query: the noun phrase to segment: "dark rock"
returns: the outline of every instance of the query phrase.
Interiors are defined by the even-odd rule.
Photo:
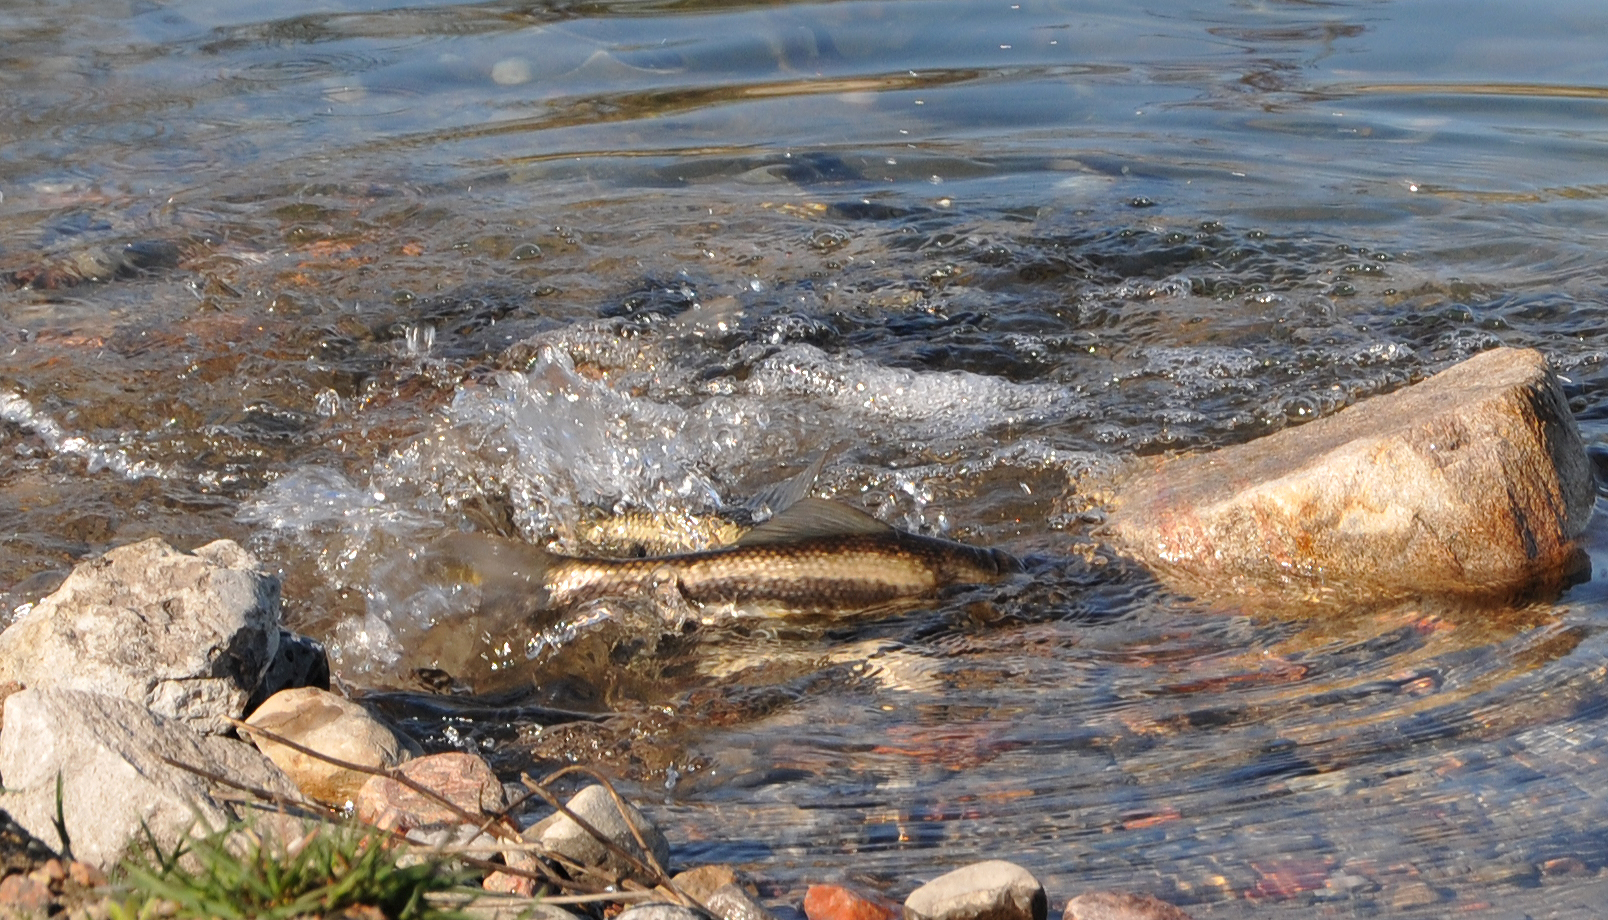
[[[110,550],[102,557],[78,565],[61,586],[0,635],[0,682],[13,681],[34,689],[65,688],[118,696],[208,733],[230,732],[229,718],[238,718],[277,648],[280,598],[278,580],[259,573],[257,561],[232,541],[220,540],[189,553],[179,552],[158,538]]]
[[[1032,874],[1020,866],[1002,860],[991,860],[967,865],[937,878],[915,890],[905,901],[905,911],[928,920],[1046,920],[1047,900],[1043,887]]]
[[[1275,601],[1382,600],[1421,595],[1498,596],[1558,586],[1576,574],[1582,555],[1573,542],[1591,516],[1595,495],[1589,461],[1559,384],[1540,353],[1531,350],[1497,349],[1467,360],[1405,390],[1368,400],[1331,416],[1254,441],[1207,454],[1154,463],[1119,487],[1109,528],[1118,545],[1184,593],[1213,597],[1234,596]]]
[[[310,687],[326,691],[331,689],[331,674],[326,650],[321,642],[281,628],[276,653],[244,710],[249,715],[270,697],[283,690]]]

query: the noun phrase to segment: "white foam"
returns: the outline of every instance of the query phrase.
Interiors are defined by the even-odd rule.
[[[83,436],[69,434],[55,419],[39,410],[17,392],[0,393],[0,419],[15,424],[38,437],[51,452],[60,455],[80,457],[86,461],[86,471],[91,474],[107,470],[129,479],[171,476],[170,471],[162,465],[149,461],[132,461],[124,450],[99,444]]]

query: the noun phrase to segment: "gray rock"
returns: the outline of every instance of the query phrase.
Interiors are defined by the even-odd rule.
[[[1388,600],[1417,595],[1500,596],[1560,586],[1577,573],[1584,554],[1573,543],[1591,516],[1595,495],[1590,464],[1559,384],[1542,356],[1533,350],[1497,349],[1469,359],[1409,388],[1362,402],[1331,416],[1221,451],[1155,463],[1117,487],[1109,531],[1119,546],[1184,593],[1275,602]]]
[[[696,909],[675,904],[654,902],[635,906],[624,911],[614,920],[711,920],[710,915]]]
[[[768,910],[737,884],[727,884],[717,889],[703,899],[704,905],[720,920],[776,920],[775,915]]]
[[[164,758],[204,769],[254,787],[296,798],[296,787],[267,759],[245,742],[198,733],[177,720],[166,719],[127,699],[75,690],[35,688],[13,694],[4,703],[4,729],[0,733],[0,773],[5,785],[0,806],[42,841],[59,841],[55,826],[57,776],[61,777],[63,814],[75,857],[104,870],[115,864],[136,837],[143,839],[142,825],[148,827],[160,845],[170,849],[200,822],[216,830],[233,816],[212,794],[211,784],[200,776],[166,763]]]
[[[601,843],[562,813],[556,813],[524,831],[525,838],[582,865],[599,867],[646,884],[658,881],[631,867],[608,850]],[[565,803],[568,808],[625,851],[642,858],[643,854],[614,801],[604,786],[587,786]],[[661,867],[669,862],[669,844],[656,826],[632,805],[626,802],[627,813]]]
[[[228,719],[239,717],[277,649],[280,599],[278,580],[258,573],[256,561],[232,541],[220,540],[189,553],[179,552],[158,538],[109,550],[103,557],[80,564],[56,590],[0,635],[0,683],[11,680],[32,688],[68,688],[117,696],[208,733],[229,731]]]
[[[967,865],[934,879],[912,892],[905,902],[906,912],[929,920],[1046,920],[1047,900],[1043,887],[1032,874],[1020,866],[1002,860],[992,860]]]
[[[1192,920],[1191,916],[1175,906],[1151,896],[1123,892],[1098,891],[1083,893],[1068,903],[1063,914],[1063,920]]]
[[[281,627],[276,652],[265,673],[246,705],[245,712],[249,714],[258,708],[270,697],[283,690],[309,687],[329,691],[331,674],[327,653],[322,643]]]
[[[335,759],[375,769],[387,769],[412,758],[412,752],[395,731],[368,712],[361,704],[325,690],[307,687],[280,691],[253,712],[245,722]],[[266,737],[243,729],[241,734],[248,737],[310,797],[339,808],[354,800],[371,774],[338,766],[295,750]]]

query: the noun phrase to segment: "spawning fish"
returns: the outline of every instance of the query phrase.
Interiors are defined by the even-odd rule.
[[[742,535],[734,545],[700,552],[631,559],[588,559],[555,554],[517,541],[468,534],[449,539],[450,551],[485,588],[523,593],[539,609],[558,609],[601,598],[671,591],[696,604],[757,605],[794,611],[847,611],[931,595],[945,586],[994,582],[1006,574],[1023,570],[1019,561],[1006,552],[903,532],[857,509],[831,501],[807,497]]]

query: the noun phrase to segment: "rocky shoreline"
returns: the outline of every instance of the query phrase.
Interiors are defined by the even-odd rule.
[[[447,854],[478,871],[484,895],[466,908],[482,916],[572,920],[587,905],[624,903],[628,920],[765,920],[800,911],[810,920],[1045,920],[1052,900],[1029,871],[1001,859],[968,865],[916,887],[902,904],[838,885],[813,885],[798,904],[760,901],[754,881],[728,866],[701,866],[670,876],[675,856],[650,816],[620,799],[604,777],[579,767],[505,783],[477,753],[428,753],[361,703],[330,691],[329,665],[317,643],[282,627],[279,584],[238,544],[221,540],[186,553],[153,538],[81,563],[56,592],[34,604],[0,636],[0,771],[4,853],[0,915],[108,916],[98,893],[140,841],[170,851],[194,835],[238,828],[271,846],[294,847],[343,814],[425,854]],[[1113,531],[1120,544],[1186,589],[1229,596],[1395,598],[1408,588],[1461,595],[1549,589],[1591,510],[1594,493],[1583,447],[1549,369],[1536,353],[1496,350],[1377,403],[1217,455],[1169,461],[1136,477],[1116,503]],[[1065,901],[1065,920],[1179,920],[1188,914],[1146,894],[1093,890]],[[552,783],[589,775],[594,781],[560,803]]]

